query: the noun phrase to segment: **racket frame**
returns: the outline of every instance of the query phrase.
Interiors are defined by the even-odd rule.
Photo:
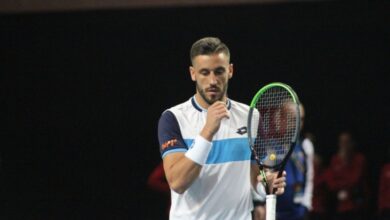
[[[249,145],[252,152],[259,167],[260,171],[260,175],[262,176],[267,196],[270,195],[269,188],[264,170],[264,168],[278,170],[278,177],[282,176],[283,170],[295,147],[300,131],[300,114],[299,99],[297,95],[293,89],[289,86],[283,83],[279,82],[275,82],[266,85],[259,90],[251,101],[247,124]],[[252,131],[251,127],[253,111],[256,109],[256,104],[260,97],[264,93],[268,90],[274,87],[281,87],[287,90],[290,94],[294,103],[296,104],[297,111],[296,128],[295,133],[291,141],[291,144],[289,150],[283,160],[278,164],[274,166],[268,166],[264,164],[260,161],[256,152],[253,145]],[[261,120],[261,115],[259,111],[259,123]],[[272,193],[274,194],[277,190],[275,188]]]

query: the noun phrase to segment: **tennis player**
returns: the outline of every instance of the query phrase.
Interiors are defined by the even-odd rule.
[[[228,47],[217,38],[206,37],[197,41],[192,45],[190,56],[192,65],[189,69],[190,75],[196,86],[196,94],[187,101],[163,112],[159,121],[158,134],[160,149],[167,180],[171,189],[171,201],[170,220],[194,219],[199,220],[205,219],[244,220],[251,220],[251,212],[253,208],[251,190],[255,189],[260,194],[264,194],[263,185],[257,175],[259,173],[257,165],[251,159],[251,153],[248,143],[246,126],[249,106],[232,100],[227,97],[228,81],[233,77],[233,66],[230,62],[230,53]],[[276,188],[279,195],[284,192],[285,180],[285,174],[279,178],[273,173],[267,173],[267,179],[271,188]]]

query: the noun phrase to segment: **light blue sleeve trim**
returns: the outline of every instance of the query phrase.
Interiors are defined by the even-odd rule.
[[[187,152],[187,149],[182,148],[179,148],[175,149],[169,150],[165,152],[164,153],[162,156],[163,159],[166,155],[173,153],[182,152]]]

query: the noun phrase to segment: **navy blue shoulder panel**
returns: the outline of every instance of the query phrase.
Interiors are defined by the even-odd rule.
[[[158,136],[161,156],[163,157],[170,153],[179,152],[186,152],[188,148],[185,143],[181,134],[180,128],[177,120],[174,114],[170,111],[165,111],[161,116],[158,125]]]

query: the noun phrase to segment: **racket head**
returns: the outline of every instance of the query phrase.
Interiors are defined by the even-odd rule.
[[[299,100],[294,90],[289,86],[283,83],[275,82],[265,86],[258,91],[252,100],[248,117],[248,140],[257,163],[262,167],[273,169],[279,169],[288,158],[295,144],[299,134],[300,128],[300,117]]]

